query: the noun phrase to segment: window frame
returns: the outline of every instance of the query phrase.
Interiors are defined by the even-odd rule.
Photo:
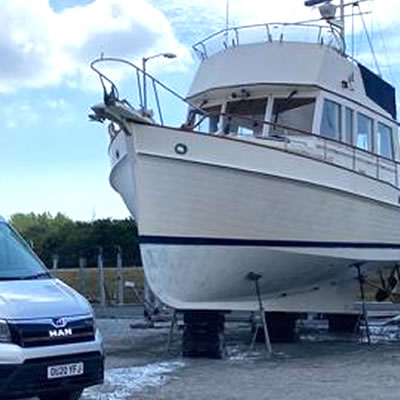
[[[353,146],[355,142],[355,115],[356,113],[354,109],[344,104],[343,109],[344,114],[343,123],[343,128],[341,138],[341,142],[349,145]],[[350,132],[348,132],[348,121],[351,121]],[[351,115],[350,120],[348,118],[349,114]]]
[[[395,147],[393,133],[393,127],[390,126],[378,120],[376,123],[375,138],[374,143],[375,141],[375,147],[376,151],[375,152],[378,156],[386,158],[391,160],[395,160]],[[378,140],[380,132],[379,127],[380,129],[380,126],[387,128],[389,132],[390,142],[390,147],[391,155],[389,156],[382,154],[378,153]]]
[[[374,140],[375,136],[374,131],[374,118],[373,118],[366,114],[360,111],[357,111],[356,126],[356,132],[354,140],[354,146],[359,149],[364,150],[364,151],[374,153]],[[360,118],[364,118],[369,121],[370,121],[370,132],[367,132],[368,142],[368,147],[364,148],[358,145],[358,138],[360,131],[359,132],[360,126]]]
[[[319,127],[319,133],[322,138],[339,141],[340,142],[342,141],[343,121],[342,111],[344,107],[343,106],[342,104],[337,101],[333,100],[330,98],[324,97],[322,103],[322,107]],[[329,136],[323,133],[323,125],[324,121],[325,109],[326,104],[328,104],[330,103],[338,107],[338,112],[336,113],[338,120],[336,123],[337,132],[335,132],[335,136]]]
[[[254,97],[249,98],[237,99],[229,99],[224,103],[222,123],[222,132],[225,134],[231,134],[236,135],[240,137],[260,137],[264,135],[265,127],[265,121],[267,121],[267,114],[269,105],[271,100],[269,95],[264,96]],[[232,111],[228,108],[232,105],[234,107],[241,102],[265,102],[264,111],[262,117],[260,121],[260,128],[257,132],[255,128],[259,125],[255,125],[250,128],[240,125],[240,121],[242,114],[244,117],[244,119],[249,118],[249,119],[254,118],[258,121],[257,118],[246,113],[239,113],[228,121],[229,117],[228,114]],[[228,132],[225,131],[227,126],[231,124],[232,119],[237,119],[234,122],[234,126],[237,125],[237,128]],[[248,133],[243,133],[239,132],[241,128],[246,129],[253,130],[252,134]]]
[[[293,107],[288,109],[284,111],[288,111],[298,108],[306,106],[312,106],[312,114],[309,126],[309,128],[301,128],[284,124],[280,122],[275,122],[276,116],[279,116],[283,111],[278,113],[274,112],[277,101],[287,101],[287,96],[279,95],[278,94],[271,96],[271,104],[269,112],[270,118],[269,117],[270,123],[268,134],[280,134],[273,131],[275,126],[283,126],[288,129],[285,130],[295,132],[290,134],[303,133],[308,133],[313,134],[314,123],[316,114],[317,113],[318,97],[315,93],[310,94],[306,93],[297,93],[296,96],[289,100],[289,104],[292,99],[295,103],[296,99],[305,103],[297,107]]]

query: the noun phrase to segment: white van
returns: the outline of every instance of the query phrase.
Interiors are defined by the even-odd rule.
[[[102,338],[96,327],[92,309],[86,299],[61,281],[52,277],[38,258],[24,241],[6,221],[0,217],[0,399],[5,400],[37,396],[41,400],[74,400],[79,399],[84,388],[93,385],[102,383],[104,372],[104,358]]]

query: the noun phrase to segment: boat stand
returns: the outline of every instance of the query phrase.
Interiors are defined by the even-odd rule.
[[[224,330],[225,316],[225,311],[209,310],[184,310],[183,317],[182,354],[183,357],[196,358],[205,358],[224,359],[227,355]]]
[[[196,357],[222,359],[226,357],[227,353],[225,344],[224,327],[225,318],[224,313],[220,311],[198,310],[178,310],[174,309],[171,318],[167,343],[165,351],[168,355],[170,352],[174,336],[175,329],[178,319],[178,313],[183,313],[183,327],[182,344],[181,348],[183,357],[198,358]]]
[[[177,320],[177,312],[178,312],[175,308],[172,313],[170,325],[169,332],[166,349],[166,354],[169,354],[170,352],[171,345],[173,340],[174,331]]]
[[[264,332],[265,340],[265,348],[266,352],[269,357],[272,355],[272,348],[269,335],[266,318],[259,287],[259,281],[262,277],[262,275],[252,272],[251,272],[245,277],[249,280],[254,282],[255,286],[256,294],[259,306],[260,319],[261,319]],[[252,350],[254,346],[260,326],[256,325],[250,348]]]
[[[357,272],[357,277],[359,284],[361,297],[362,309],[362,313],[365,326],[367,339],[367,343],[370,345],[371,343],[370,332],[368,314],[366,304],[364,287],[365,279],[364,275],[361,272],[361,267],[363,263],[357,263],[353,265],[356,268]]]

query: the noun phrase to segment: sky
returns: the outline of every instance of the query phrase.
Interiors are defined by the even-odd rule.
[[[164,52],[171,52],[177,55],[175,59],[157,58],[147,62],[147,71],[184,96],[188,90],[199,62],[191,48],[194,43],[226,26],[226,0],[0,0],[0,214],[7,218],[15,213],[62,213],[75,220],[91,220],[97,218],[124,218],[130,216],[122,201],[109,185],[108,136],[106,126],[88,121],[90,106],[102,102],[102,90],[98,80],[88,64],[98,56],[122,57],[140,65],[141,58]],[[365,18],[384,78],[397,85],[400,81],[400,0],[372,0],[361,4],[364,11],[374,11]],[[317,18],[318,10],[304,7],[302,0],[229,0],[229,22],[231,26],[269,22],[292,22]],[[366,39],[359,20],[356,24],[355,53],[368,66],[374,65],[366,47]],[[135,86],[129,69],[110,69],[121,91],[128,97]],[[167,104],[163,111],[176,121],[185,119],[184,111]]]

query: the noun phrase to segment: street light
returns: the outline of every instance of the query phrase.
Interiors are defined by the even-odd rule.
[[[142,60],[143,81],[143,99],[144,99],[143,103],[144,112],[147,108],[147,98],[146,79],[146,63],[151,59],[153,59],[159,57],[163,57],[167,58],[172,59],[177,57],[176,54],[167,52],[165,53],[161,53],[147,57],[143,57]]]

